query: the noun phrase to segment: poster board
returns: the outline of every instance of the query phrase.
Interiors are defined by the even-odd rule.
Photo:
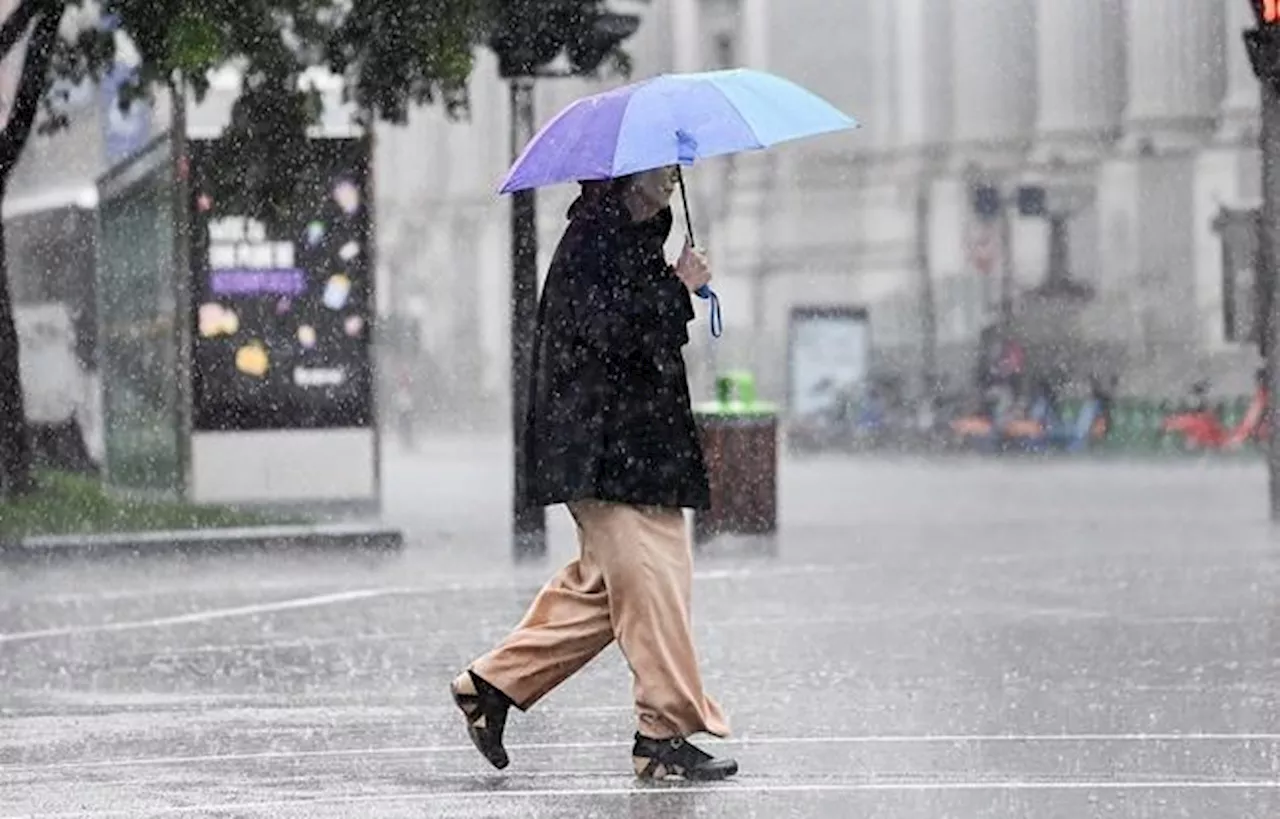
[[[871,339],[867,310],[854,306],[799,306],[792,309],[789,321],[788,367],[788,427],[793,434],[820,436],[829,432],[838,421],[841,403],[849,396],[857,396],[865,387],[870,367]]]
[[[374,403],[372,219],[369,204],[369,143],[364,138],[312,138],[304,156],[294,157],[297,183],[284,208],[256,214],[235,196],[245,170],[237,144],[220,138],[190,141],[191,291],[189,325],[192,342],[192,435],[193,499],[199,502],[276,503],[304,502],[369,503],[378,497],[378,445]]]

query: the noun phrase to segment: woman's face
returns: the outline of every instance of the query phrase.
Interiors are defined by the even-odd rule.
[[[637,174],[634,178],[633,185],[635,192],[649,205],[657,212],[668,205],[677,184],[677,166],[666,166]]]

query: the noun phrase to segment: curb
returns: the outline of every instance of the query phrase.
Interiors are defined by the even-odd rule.
[[[212,554],[239,551],[299,550],[312,551],[335,550],[397,552],[403,548],[403,532],[391,527],[356,524],[276,526],[212,529],[34,536],[11,542],[0,541],[0,560],[47,560],[130,555],[137,557],[174,554]]]

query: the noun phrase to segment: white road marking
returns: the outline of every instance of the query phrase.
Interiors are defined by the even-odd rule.
[[[515,577],[481,581],[467,580],[460,577],[459,581],[421,587],[393,587],[353,590],[279,601],[197,611],[179,615],[134,621],[85,625],[65,626],[0,635],[0,644],[93,634],[148,629],[248,616],[300,608],[314,607],[391,595],[416,595],[446,592],[500,591],[540,587],[542,581]],[[794,566],[746,567],[695,571],[695,579],[706,581],[745,579],[760,577],[775,578],[780,576],[842,573],[862,571],[863,567],[846,565],[801,564]],[[163,596],[168,592],[161,592],[154,596]]]
[[[11,602],[71,606],[100,603],[130,601],[140,599],[158,599],[168,597],[188,597],[195,594],[215,595],[227,589],[225,577],[220,581],[203,580],[197,583],[183,582],[186,578],[163,578],[160,582],[176,580],[172,585],[151,585],[134,588],[112,589],[98,589],[74,592],[60,591],[37,593],[28,598],[16,597]],[[253,591],[314,591],[327,585],[336,590],[350,585],[350,579],[331,579],[322,575],[306,579],[253,579]]]
[[[1037,781],[1033,780],[928,780],[802,784],[733,782],[713,785],[552,788],[428,791],[390,794],[344,794],[324,797],[197,804],[149,809],[137,807],[126,810],[95,810],[22,815],[21,819],[109,819],[252,811],[273,811],[282,809],[403,803],[427,803],[448,800],[512,800],[623,796],[628,798],[713,793],[724,796],[821,793],[1007,791],[1079,791],[1280,790],[1280,780],[1132,780]],[[17,814],[2,819],[20,819]]]
[[[550,575],[550,570],[518,569],[510,575],[477,579],[475,575],[456,572],[432,573],[433,584],[404,590],[412,593],[499,591],[540,587]],[[56,592],[44,593],[21,599],[15,598],[12,602],[62,605],[158,598],[195,594],[213,594],[218,590],[202,582],[197,585],[181,585],[80,593]],[[712,581],[721,580],[858,573],[866,571],[869,564],[818,564],[812,563],[783,565],[763,564],[721,568],[695,568],[694,576],[696,580]],[[309,584],[302,581],[255,581],[255,589],[273,590],[306,588]]]
[[[186,614],[140,620],[69,626],[5,634],[0,634],[0,644],[52,638],[159,628],[176,625],[200,623],[229,618],[253,616],[267,613],[322,606],[367,599],[406,592],[398,588],[376,588],[355,590],[255,604],[190,612]]]
[[[449,592],[478,592],[537,589],[541,582],[535,578],[508,577],[479,580],[460,577],[455,581],[444,575],[437,578],[446,582],[423,586],[387,587],[341,591],[284,600],[210,609],[170,616],[131,621],[63,626],[0,635],[0,644],[96,634],[150,629],[256,615],[301,608],[316,607],[393,595],[420,595]],[[866,570],[867,566],[856,564],[800,564],[796,565],[767,565],[695,570],[695,579],[703,582],[734,580],[775,579],[779,577],[859,573]],[[1047,617],[1065,619],[1105,619],[1116,616],[1104,611],[1024,608],[1001,606],[998,611],[980,613],[1004,613],[1005,609],[1019,617]],[[836,623],[849,621],[870,622],[903,616],[901,612],[890,610],[882,614],[852,613],[811,618],[813,624]],[[770,618],[727,619],[717,626],[755,625],[773,622]],[[129,593],[107,592],[97,600],[107,602],[116,596],[130,597]],[[151,592],[152,598],[172,595],[172,589]],[[91,602],[94,597],[78,597],[79,602]],[[1195,625],[1218,622],[1209,618]],[[280,586],[276,584],[263,586],[263,590]],[[930,617],[938,615],[934,612],[924,615]],[[1139,618],[1132,622],[1148,622]],[[1150,622],[1165,624],[1157,619]]]
[[[1012,743],[1127,743],[1270,742],[1280,744],[1280,733],[1134,733],[1124,734],[1084,733],[1080,734],[985,734],[893,735],[794,737],[747,737],[708,741],[708,747],[728,746],[827,745],[894,745]],[[0,765],[0,774],[10,774],[67,771],[102,768],[234,763],[278,760],[386,757],[475,752],[471,744],[284,751],[115,759],[29,765]],[[595,750],[631,747],[629,740],[510,744],[506,746],[510,752]]]

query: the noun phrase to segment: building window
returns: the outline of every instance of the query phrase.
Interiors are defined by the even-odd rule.
[[[736,38],[731,32],[719,32],[714,39],[714,52],[715,68],[720,69],[727,69],[736,67],[737,63],[736,54]]]

